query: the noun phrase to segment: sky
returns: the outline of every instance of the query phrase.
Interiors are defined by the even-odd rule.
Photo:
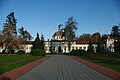
[[[120,0],[0,0],[0,30],[4,29],[3,28],[3,22],[4,24],[6,20],[6,16],[11,12],[14,12],[15,16],[15,17],[17,20],[17,29],[23,26],[25,29],[29,31],[34,38],[36,37],[37,33],[45,35],[44,36],[45,40],[50,39],[51,39],[52,35],[58,30],[58,26],[59,24],[63,24],[63,29],[65,24],[65,23],[69,17],[74,16],[74,18],[78,23],[77,27],[79,28],[76,31],[76,35],[79,36],[84,33],[88,33],[92,34],[96,32],[100,32],[102,34],[110,34],[111,32],[112,26],[120,24]]]

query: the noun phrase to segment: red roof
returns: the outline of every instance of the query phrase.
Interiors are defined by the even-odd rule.
[[[89,44],[89,41],[77,40],[76,39],[76,44]]]

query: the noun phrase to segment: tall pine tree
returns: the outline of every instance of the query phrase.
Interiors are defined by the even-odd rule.
[[[38,32],[37,34],[37,38],[36,36],[34,43],[33,41],[33,49],[41,49],[41,43]]]
[[[40,49],[44,50],[44,37],[42,33],[41,38],[39,38],[39,34],[37,32],[37,37],[36,37],[34,42],[33,43],[33,49]]]
[[[44,45],[44,37],[42,33],[41,38],[41,48],[43,51],[45,46]]]

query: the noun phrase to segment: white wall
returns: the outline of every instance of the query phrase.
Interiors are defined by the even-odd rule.
[[[106,45],[107,43],[106,47],[107,45],[107,49],[111,52],[114,52],[114,39],[112,39],[108,38],[107,41]]]

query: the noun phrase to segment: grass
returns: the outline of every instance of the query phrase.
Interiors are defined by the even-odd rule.
[[[113,69],[114,70],[120,72],[120,56],[116,55],[118,56],[114,56],[117,54],[91,54],[93,55],[81,56],[77,56],[79,57],[86,60],[90,62],[92,62],[96,64],[98,64],[107,68]],[[120,54],[119,53],[119,55],[120,55]],[[91,58],[91,56],[92,56],[92,57]]]
[[[0,55],[0,74],[2,74],[16,68],[24,65],[39,59],[43,57],[44,56],[33,56],[29,54],[24,54],[26,55]]]

